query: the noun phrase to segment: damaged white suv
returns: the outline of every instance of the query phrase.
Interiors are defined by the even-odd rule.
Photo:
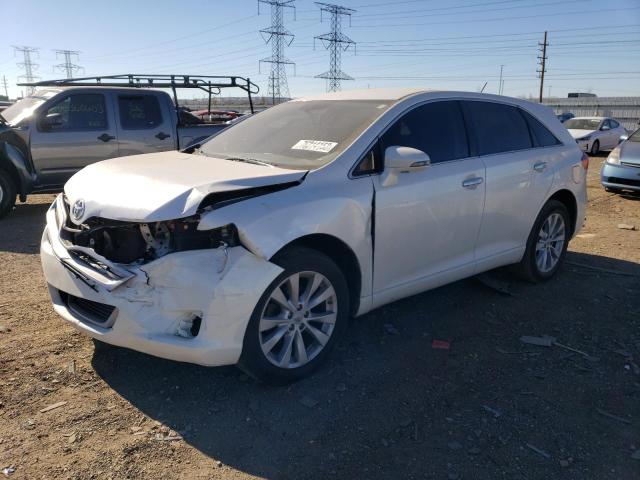
[[[503,265],[514,264],[530,281],[546,280],[557,271],[571,237],[580,229],[585,211],[587,158],[548,108],[521,100],[482,94],[395,89],[344,92],[291,101],[264,111],[220,133],[192,153],[167,152],[119,158],[94,164],[74,175],[49,210],[41,247],[42,264],[55,310],[72,325],[98,340],[170,359],[211,366],[237,364],[259,379],[281,383],[305,376],[323,361],[353,315],[360,315],[389,302]]]

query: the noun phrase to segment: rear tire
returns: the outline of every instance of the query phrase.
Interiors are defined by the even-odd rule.
[[[17,189],[10,174],[6,170],[0,169],[0,219],[9,214],[13,210],[16,201]]]
[[[330,258],[316,250],[300,247],[296,247],[277,255],[272,261],[285,270],[268,286],[255,307],[245,333],[239,367],[256,379],[270,384],[285,384],[310,375],[326,358],[344,332],[349,317],[349,293],[347,283],[342,272]]]
[[[564,259],[572,230],[569,214],[564,204],[555,200],[549,200],[540,211],[528,238],[525,253],[520,263],[515,266],[516,273],[522,278],[533,283],[538,283],[549,279],[554,276]]]
[[[593,156],[597,156],[600,151],[600,147],[599,140],[595,140],[592,145],[590,151],[590,155]]]

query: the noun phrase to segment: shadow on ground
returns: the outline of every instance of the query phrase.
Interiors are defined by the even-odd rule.
[[[29,204],[20,204],[16,206],[15,210],[6,217],[0,220],[0,251],[4,251],[16,253],[34,254],[39,251],[40,238],[42,235],[46,221],[46,213],[49,207],[50,203],[31,203]]]
[[[180,433],[186,442],[207,455],[243,472],[270,478],[440,478],[634,478],[638,463],[629,457],[629,446],[640,442],[640,384],[624,365],[629,360],[616,349],[640,356],[640,264],[584,254],[569,253],[567,263],[556,278],[540,286],[513,281],[499,273],[496,278],[506,292],[500,293],[472,278],[386,306],[353,321],[347,336],[325,365],[313,377],[290,386],[276,388],[257,384],[234,367],[206,368],[162,360],[125,349],[111,349],[94,354],[94,369],[115,391],[147,415]],[[566,344],[600,358],[595,362],[558,347],[546,348],[520,344],[519,336],[550,334]],[[450,351],[431,348],[434,338],[452,342]],[[629,424],[598,414],[597,408],[629,419]],[[392,324],[398,334],[390,334],[384,324]]]

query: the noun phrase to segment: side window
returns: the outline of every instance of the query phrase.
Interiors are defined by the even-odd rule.
[[[162,116],[158,99],[152,95],[133,95],[131,96],[119,95],[118,100],[120,124],[123,129],[126,130],[152,129],[162,124]]]
[[[612,119],[610,119],[609,122],[612,129],[618,128],[620,126],[619,122],[616,121]]]
[[[604,130],[608,130],[612,128],[611,127],[610,123],[608,119],[607,119],[603,121],[602,124],[601,128]]]
[[[380,147],[379,142],[377,142],[368,153],[362,158],[353,171],[353,176],[359,176],[372,174],[380,172],[382,169],[382,165],[380,153]]]
[[[479,101],[464,101],[463,105],[475,135],[479,155],[487,155],[532,148],[532,142],[526,122],[516,107],[498,103]]]
[[[402,146],[415,148],[423,151],[429,155],[432,163],[436,163],[468,157],[469,151],[465,126],[459,103],[455,101],[440,101],[417,107],[407,113],[394,124],[381,138],[381,151],[390,146]]]
[[[520,110],[520,112],[525,118],[529,126],[534,143],[536,147],[545,147],[549,146],[560,145],[561,143],[543,124],[530,114],[524,110]]]
[[[45,111],[42,120],[52,114],[59,114],[60,116],[58,123],[46,125],[46,131],[82,131],[101,130],[107,128],[107,120],[104,96],[100,94],[74,94],[68,96]]]

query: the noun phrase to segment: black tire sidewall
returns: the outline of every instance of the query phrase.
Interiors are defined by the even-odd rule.
[[[0,188],[3,194],[0,203],[0,218],[1,218],[8,214],[14,207],[16,199],[16,188],[10,175],[7,171],[0,168]]]
[[[592,145],[589,153],[594,156],[598,154],[600,150],[600,145],[599,140],[595,140]],[[596,146],[597,144],[597,148]]]
[[[537,282],[548,280],[549,278],[553,277],[563,262],[568,246],[572,230],[570,216],[565,206],[561,202],[554,200],[550,200],[545,205],[539,214],[533,227],[527,242],[527,246],[525,256],[522,262],[526,262],[525,267],[529,274],[530,279]],[[559,213],[563,218],[565,225],[565,239],[562,251],[559,259],[553,269],[548,272],[541,272],[538,268],[535,257],[536,253],[536,246],[540,230],[543,224],[549,216],[555,213]]]
[[[278,255],[272,262],[285,269],[267,288],[260,298],[252,314],[245,333],[242,352],[239,363],[240,368],[255,378],[266,383],[276,384],[286,384],[300,379],[309,375],[324,361],[343,334],[347,326],[349,314],[349,293],[347,283],[343,274],[337,265],[327,256],[313,249],[297,247]],[[323,275],[330,281],[336,293],[338,306],[338,313],[334,330],[326,346],[316,357],[304,366],[293,369],[283,369],[275,366],[264,356],[259,340],[259,324],[261,315],[266,303],[272,292],[283,280],[292,274],[301,271],[314,271]]]

